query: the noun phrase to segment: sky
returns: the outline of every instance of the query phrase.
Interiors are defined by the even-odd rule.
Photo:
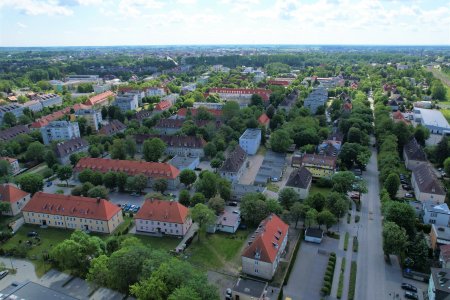
[[[348,45],[450,45],[450,0],[444,0],[0,0],[0,46],[96,46],[129,45],[266,44],[317,44]]]

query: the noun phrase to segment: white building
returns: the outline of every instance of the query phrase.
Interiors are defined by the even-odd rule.
[[[42,95],[38,96],[38,100],[39,100],[43,107],[47,107],[58,106],[62,105],[62,97],[56,94],[44,94],[46,95]]]
[[[216,221],[214,225],[211,226],[206,230],[210,233],[214,233],[218,231],[229,233],[235,233],[237,230],[240,224],[241,219],[240,217],[240,213],[237,212],[239,211],[232,211],[226,210],[216,218]]]
[[[160,87],[156,88],[147,88],[145,91],[146,96],[158,96],[162,97],[162,96],[166,95],[164,88],[159,88]]]
[[[68,140],[75,138],[80,137],[79,127],[77,122],[59,121],[54,121],[45,126],[40,129],[44,144],[48,144],[53,141],[57,141]]]
[[[75,116],[78,117],[82,117],[86,119],[86,125],[91,127],[94,131],[98,131],[99,129],[99,124],[101,124],[102,120],[102,115],[100,110],[90,109],[80,109],[75,112]]]
[[[32,100],[23,104],[23,107],[26,108],[30,109],[31,111],[36,112],[40,111],[44,108],[43,107],[40,101],[36,100]]]
[[[221,103],[205,102],[194,102],[193,107],[194,108],[204,107],[208,109],[211,109],[222,110],[225,103]]]
[[[426,201],[428,200],[433,201],[436,203],[444,203],[445,201],[446,193],[441,183],[434,172],[431,167],[428,163],[422,163],[414,168],[412,172],[411,181],[417,200],[422,201]]]
[[[138,97],[138,95],[133,93],[126,93],[121,95],[117,95],[114,104],[115,106],[119,107],[120,110],[124,112],[130,110],[136,110],[138,107],[139,102]]]
[[[450,135],[450,126],[449,124],[441,112],[437,110],[427,109],[414,107],[414,121],[419,124],[421,124],[429,129],[431,134]]]
[[[256,129],[248,128],[242,135],[239,139],[239,144],[244,151],[248,154],[253,155],[258,151],[261,141],[261,131],[260,129]]]
[[[16,175],[20,170],[20,165],[19,167],[18,159],[14,158],[6,157],[0,157],[0,160],[4,160],[8,162],[10,164],[11,168],[12,175]]]
[[[3,124],[3,120],[6,113],[10,112],[11,113],[17,118],[18,118],[23,115],[23,111],[24,107],[20,105],[16,104],[7,104],[9,105],[0,106],[0,125]]]
[[[0,201],[9,203],[9,209],[1,212],[4,215],[14,216],[20,213],[23,207],[29,202],[30,198],[30,194],[21,190],[17,187],[12,184],[2,184],[0,187]]]
[[[422,205],[423,205],[423,222],[426,224],[434,224],[437,226],[442,226],[449,227],[450,223],[450,210],[446,203],[438,204],[432,201],[424,201]]]

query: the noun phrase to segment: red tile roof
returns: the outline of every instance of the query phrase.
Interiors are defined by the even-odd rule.
[[[24,191],[11,184],[3,184],[1,185],[0,186],[0,201],[11,202],[9,203],[14,203],[30,194]]]
[[[162,101],[155,105],[155,110],[159,111],[163,111],[169,109],[172,105],[172,104],[169,100],[166,100]]]
[[[91,219],[107,221],[121,211],[121,208],[114,204],[104,199],[100,199],[77,196],[56,194],[52,194],[41,192],[37,192],[25,206],[22,211],[29,212],[41,213],[59,215]]]
[[[289,81],[281,80],[270,80],[269,79],[268,84],[272,85],[285,86],[289,86],[290,82]]]
[[[232,88],[211,88],[208,93],[228,94],[249,95],[251,95],[256,94],[261,96],[264,101],[268,101],[272,92],[271,90],[263,89],[252,89]]]
[[[90,98],[89,99],[89,100],[85,102],[85,105],[92,106],[98,104],[102,102],[107,101],[108,97],[112,96],[113,97],[116,95],[111,91],[107,91],[102,93],[101,93]]]
[[[112,120],[108,123],[110,124],[105,125],[99,130],[99,134],[109,135],[113,135],[126,129],[126,125],[125,125],[121,122],[118,120]]]
[[[138,212],[135,216],[135,219],[140,219],[172,223],[183,224],[188,217],[189,212],[188,208],[181,204],[175,201],[166,201],[154,199],[147,199],[142,206]]]
[[[216,117],[221,117],[222,115],[222,110],[214,109],[207,109],[207,111],[214,115]],[[186,117],[188,109],[186,108],[180,108],[178,111],[178,116]],[[191,111],[192,115],[192,116],[196,116],[198,111],[196,108],[190,108],[189,110]]]
[[[0,157],[0,160],[4,160],[10,163],[10,164],[18,160],[16,158],[4,157]]]
[[[77,173],[85,169],[90,169],[104,173],[109,171],[118,172],[124,172],[130,176],[141,174],[151,178],[158,178],[173,179],[177,178],[180,172],[178,169],[171,165],[166,163],[136,161],[122,160],[118,160],[99,158],[81,158],[74,169]]]
[[[260,257],[260,261],[272,263],[276,260],[277,254],[284,239],[286,238],[289,227],[286,223],[284,223],[276,214],[272,214],[261,222],[258,228],[255,232],[256,237],[251,244],[244,249],[242,256],[254,259],[256,254],[258,253]]]
[[[36,120],[36,121],[32,123],[31,127],[34,128],[40,128],[45,126],[49,124],[51,122],[60,119],[65,116],[65,115],[70,113],[71,107],[67,107],[63,109],[52,113],[52,114],[47,115]],[[75,109],[76,108],[72,107],[73,108]]]
[[[264,113],[258,118],[258,122],[263,125],[267,125],[270,121],[270,118]]]

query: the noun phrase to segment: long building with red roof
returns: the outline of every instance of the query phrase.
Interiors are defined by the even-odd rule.
[[[180,108],[177,114],[179,118],[186,118],[188,114],[189,111],[191,115],[193,117],[195,117],[198,113],[198,109],[196,108]],[[222,117],[222,110],[214,109],[207,109],[208,112],[213,115],[216,119]]]
[[[0,187],[0,201],[5,202],[9,204],[9,209],[1,212],[4,215],[14,216],[20,213],[23,207],[27,204],[30,199],[30,194],[20,189],[12,184],[2,184]]]
[[[31,199],[22,210],[25,223],[30,224],[60,228],[73,229],[105,233],[111,233],[123,222],[123,218],[121,208],[105,199],[66,195],[37,192]]]
[[[136,230],[142,232],[147,232],[166,235],[177,236],[184,236],[187,232],[192,224],[192,220],[189,216],[189,211],[187,207],[175,201],[166,201],[154,199],[147,199],[135,216],[136,226]]]
[[[272,91],[267,89],[256,89],[234,88],[212,88],[209,90],[209,94],[217,94],[221,98],[225,100],[234,100],[240,103],[244,103],[249,104],[251,97],[255,94],[261,96],[261,97],[265,103],[268,103]]]
[[[284,222],[275,214],[272,214],[262,221],[251,238],[247,247],[243,250],[242,257],[242,271],[247,274],[269,280],[273,277],[279,263],[281,256],[284,252],[287,243],[289,226]]]
[[[108,91],[101,93],[91,97],[87,100],[84,104],[88,106],[94,106],[101,107],[105,106],[109,104],[109,99],[111,96],[114,100],[115,96],[115,94],[111,91]]]
[[[124,172],[129,176],[133,176],[141,174],[148,178],[148,186],[151,187],[154,180],[159,179],[166,179],[168,182],[169,188],[176,188],[179,184],[178,176],[180,172],[177,168],[167,163],[151,162],[109,159],[101,158],[81,158],[74,168],[75,173],[78,173],[86,169],[90,169],[101,173],[114,172]]]

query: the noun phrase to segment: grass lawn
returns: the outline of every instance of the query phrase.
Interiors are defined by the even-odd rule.
[[[270,182],[271,183],[268,183],[266,187],[267,187],[268,190],[273,192],[278,193],[278,192],[280,188],[279,186],[275,184]]]
[[[444,110],[441,110],[442,113],[449,123],[450,121],[450,110],[448,109]]]
[[[35,173],[39,174],[43,176],[43,171],[44,173],[46,169],[48,169],[47,165],[46,163],[42,163],[24,172],[23,174],[34,173]]]
[[[313,183],[310,190],[309,195],[313,195],[317,193],[321,193],[325,195],[325,196],[329,193],[331,192],[331,188],[322,187],[318,187],[317,185]]]
[[[196,237],[191,245],[187,248],[186,253],[190,262],[195,265],[205,269],[220,269],[226,264],[230,263],[232,265],[239,266],[240,261],[239,260],[240,251],[250,232],[250,230],[240,230],[233,234],[219,233],[209,234],[205,237],[201,237],[199,242]]]
[[[125,236],[130,236],[135,237],[142,241],[143,244],[152,248],[155,249],[167,250],[167,251],[175,249],[175,247],[179,244],[181,240],[177,238],[167,237],[156,237],[144,235],[136,234],[128,234]]]

